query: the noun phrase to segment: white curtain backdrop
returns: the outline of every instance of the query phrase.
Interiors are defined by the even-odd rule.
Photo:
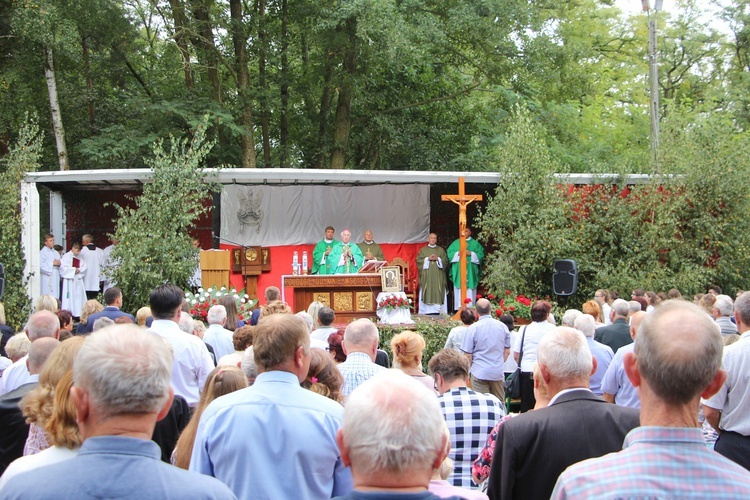
[[[408,185],[344,186],[251,186],[227,185],[223,187],[221,198],[221,242],[249,245],[277,246],[286,245],[313,244],[323,238],[326,225],[332,225],[336,230],[336,239],[340,239],[342,229],[350,229],[354,243],[362,241],[364,231],[370,228],[377,243],[421,243],[427,240],[430,223],[430,189],[428,185]]]

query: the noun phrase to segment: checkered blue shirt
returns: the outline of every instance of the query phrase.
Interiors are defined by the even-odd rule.
[[[504,414],[504,407],[500,400],[490,394],[478,393],[466,387],[459,387],[446,392],[438,397],[442,412],[450,432],[451,442],[450,458],[454,461],[454,472],[448,479],[453,485],[468,488],[476,488],[471,479],[472,466],[473,462],[480,453],[490,433],[496,424]]]
[[[346,361],[337,366],[344,378],[344,382],[342,386],[341,392],[344,397],[348,397],[357,387],[374,376],[376,374],[387,369],[374,363],[368,354],[361,352],[353,352],[347,355]]]
[[[593,498],[599,499],[630,498],[692,498],[729,500],[750,498],[750,472],[707,447],[700,428],[654,427],[637,427],[629,432],[625,439],[623,451],[584,461],[571,466],[559,477],[551,498],[555,500]]]

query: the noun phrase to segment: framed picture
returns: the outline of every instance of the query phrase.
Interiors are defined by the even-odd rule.
[[[381,287],[383,292],[402,292],[401,279],[401,268],[397,266],[388,266],[380,268],[381,280]]]

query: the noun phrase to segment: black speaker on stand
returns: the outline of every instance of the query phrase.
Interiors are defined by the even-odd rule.
[[[554,261],[553,286],[553,291],[555,295],[562,296],[569,296],[576,293],[578,280],[577,273],[577,264],[575,260],[569,259],[562,259]]]

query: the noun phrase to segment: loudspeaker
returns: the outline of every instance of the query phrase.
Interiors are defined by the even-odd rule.
[[[578,279],[577,274],[577,265],[576,261],[569,259],[563,259],[554,261],[553,288],[554,295],[567,296],[575,294],[577,287],[577,283]]]

